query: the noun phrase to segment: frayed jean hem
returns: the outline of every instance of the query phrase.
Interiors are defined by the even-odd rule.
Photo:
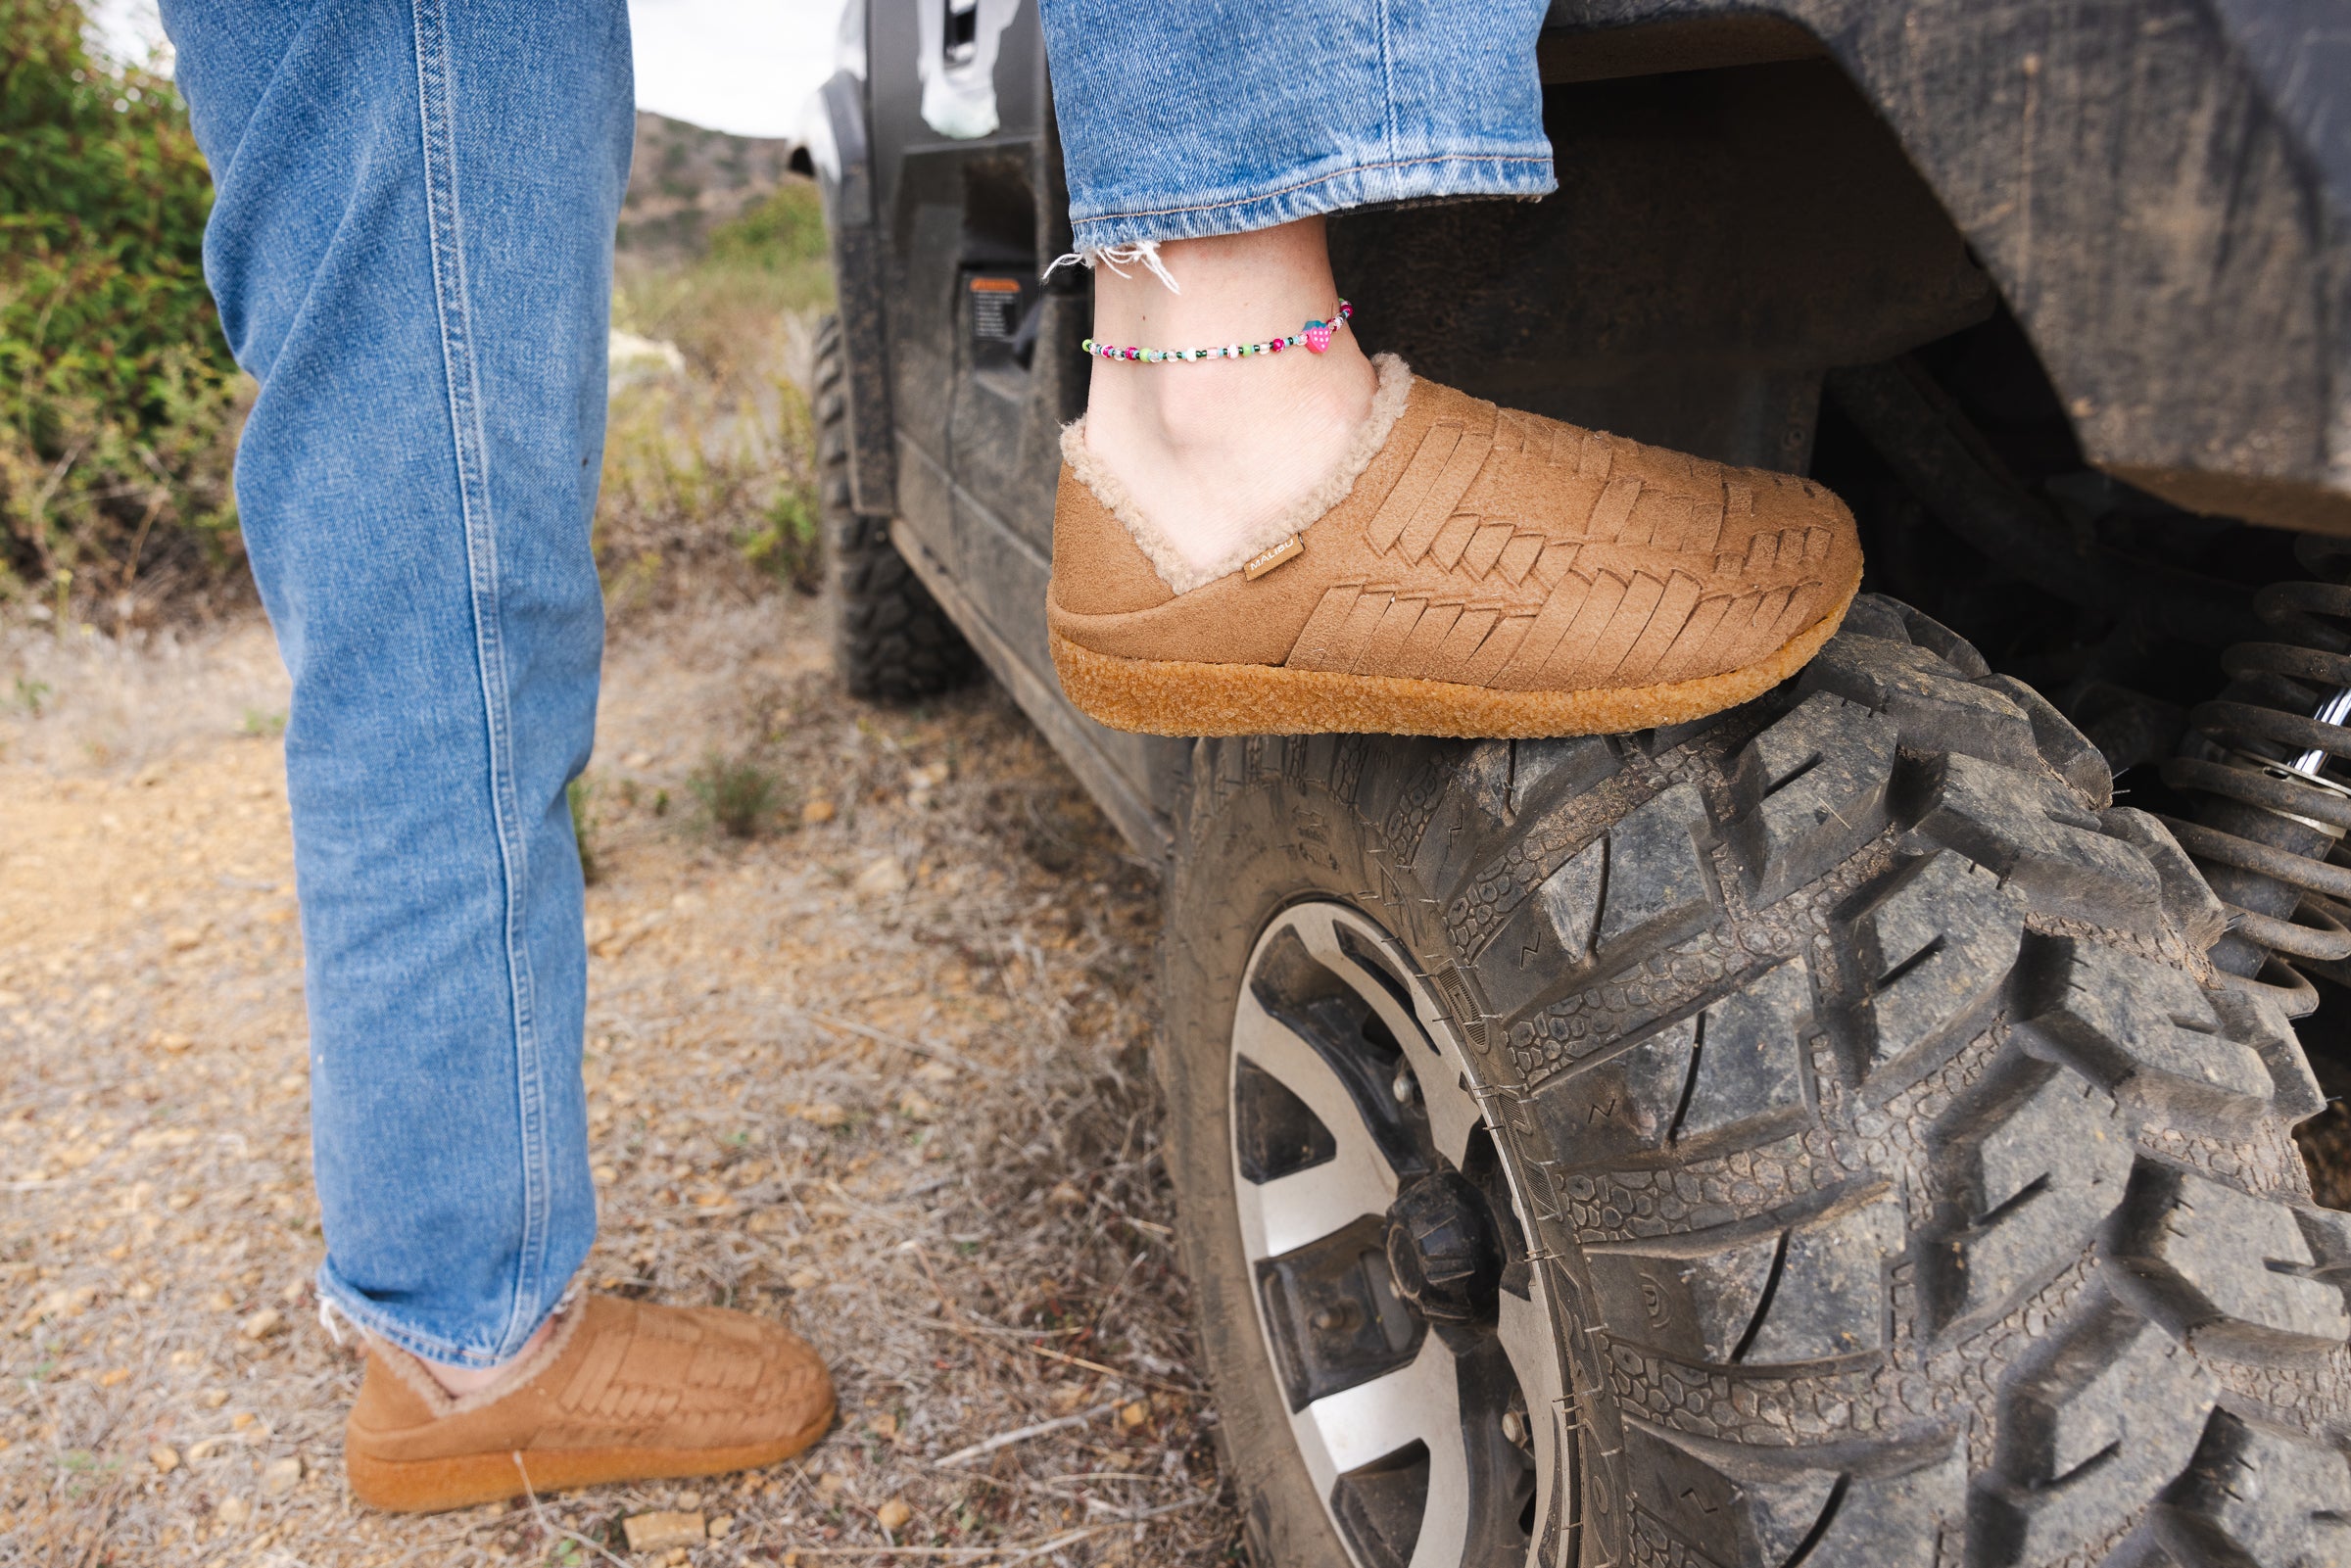
[[[561,1306],[568,1286],[538,1306],[526,1318],[518,1314],[503,1336],[500,1346],[488,1349],[458,1345],[435,1335],[424,1334],[385,1314],[382,1308],[336,1276],[329,1262],[321,1261],[312,1281],[324,1307],[369,1336],[395,1346],[433,1363],[478,1369],[496,1366],[517,1355],[533,1335]]]
[[[1264,190],[1157,209],[1088,214],[1073,211],[1074,250],[1087,254],[1114,247],[1233,234],[1271,227],[1305,217],[1377,204],[1475,198],[1536,199],[1558,190],[1548,150],[1539,155],[1441,154],[1404,160],[1358,163]]]

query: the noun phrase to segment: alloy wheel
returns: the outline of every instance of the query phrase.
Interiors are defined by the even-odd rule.
[[[1490,1130],[1484,1104],[1494,1097],[1438,1002],[1398,944],[1359,910],[1319,900],[1285,908],[1253,947],[1234,1015],[1230,1084],[1237,1214],[1262,1331],[1282,1386],[1297,1451],[1359,1568],[1478,1568],[1529,1562],[1556,1510],[1555,1488],[1571,1487],[1558,1338],[1543,1270],[1529,1258],[1522,1195]]]

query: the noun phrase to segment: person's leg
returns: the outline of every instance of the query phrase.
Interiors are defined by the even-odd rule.
[[[1536,197],[1555,188],[1532,47],[1546,9],[1542,0],[1433,0],[1370,7],[1340,0],[1224,1],[1140,10],[1120,0],[1043,0],[1076,245],[1089,262],[1144,243],[1180,293],[1135,262],[1095,266],[1095,338],[1116,345],[1185,346],[1260,341],[1332,315],[1338,304],[1319,214],[1372,203],[1478,196]],[[1137,375],[1128,363],[1094,364],[1085,440],[1194,567],[1222,560],[1264,520],[1283,512],[1336,465],[1369,410],[1375,377],[1350,334],[1340,333],[1328,353],[1207,364],[1176,375]]]
[[[592,741],[601,640],[601,602],[588,537],[602,435],[612,240],[634,125],[626,6],[364,0],[343,5],[166,0],[181,83],[217,187],[206,265],[232,348],[262,387],[241,444],[236,481],[248,552],[295,686],[286,740],[312,1015],[312,1149],[328,1245],[318,1288],[367,1337],[368,1365],[345,1432],[344,1458],[353,1496],[379,1507],[426,1511],[600,1481],[716,1473],[776,1462],[821,1436],[834,1407],[822,1362],[783,1327],[730,1310],[658,1307],[601,1297],[560,1306],[596,1230],[579,1069],[585,984],[581,877],[564,795]]]
[[[1821,488],[1788,475],[1739,470],[1496,405],[1415,377],[1393,355],[1365,363],[1350,332],[1301,331],[1340,308],[1319,224],[1324,213],[1373,203],[1542,195],[1553,186],[1534,46],[1546,8],[1539,0],[1294,0],[1144,7],[1130,0],[1042,0],[1077,256],[1094,270],[1097,327],[1087,414],[1065,431],[1046,610],[1049,646],[1066,695],[1110,727],[1174,736],[1352,732],[1488,736],[1562,736],[1683,723],[1748,699],[1790,676],[1832,635],[1858,586],[1862,561],[1851,513]],[[1284,334],[1310,352],[1249,352]]]
[[[594,1238],[580,1066],[585,978],[581,878],[563,793],[592,743],[601,641],[601,599],[588,537],[602,436],[612,234],[632,144],[632,100],[626,9],[386,0],[344,6],[167,0],[180,84],[217,185],[206,264],[232,349],[261,384],[236,465],[241,523],[253,569],[294,683],[286,742],[311,1018],[313,1155],[327,1245],[320,1293],[366,1333],[440,1364],[483,1369],[513,1358],[550,1315]]]

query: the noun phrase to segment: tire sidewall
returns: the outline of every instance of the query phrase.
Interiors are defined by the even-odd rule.
[[[1169,1159],[1179,1202],[1181,1247],[1220,1419],[1220,1431],[1253,1557],[1267,1568],[1353,1568],[1297,1449],[1278,1376],[1266,1346],[1238,1217],[1229,1090],[1233,1021],[1241,979],[1257,937],[1281,909],[1309,897],[1344,898],[1340,845],[1359,847],[1354,831],[1312,857],[1294,832],[1294,811],[1280,788],[1258,786],[1235,795],[1211,814],[1194,813],[1194,836],[1179,854],[1171,886],[1163,958],[1164,1036],[1157,1063],[1167,1106]],[[1353,813],[1341,807],[1329,817],[1353,828]]]

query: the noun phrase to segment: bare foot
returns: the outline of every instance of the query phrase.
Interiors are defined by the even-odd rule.
[[[1321,356],[1302,349],[1244,359],[1154,364],[1097,359],[1093,365],[1085,429],[1086,447],[1123,481],[1136,502],[1193,567],[1205,569],[1317,485],[1338,462],[1371,406],[1377,375],[1351,331],[1341,331]],[[1140,265],[1124,277],[1095,268],[1095,337],[1102,342],[1163,349],[1256,342],[1298,332],[1306,320],[1332,318],[1338,302],[1319,216],[1251,233],[1164,244],[1159,256],[1182,290],[1175,294]]]
[[[460,1398],[495,1386],[512,1369],[541,1346],[552,1331],[554,1319],[551,1316],[535,1333],[515,1356],[490,1367],[454,1366],[427,1360],[421,1362],[441,1386],[454,1397]]]

